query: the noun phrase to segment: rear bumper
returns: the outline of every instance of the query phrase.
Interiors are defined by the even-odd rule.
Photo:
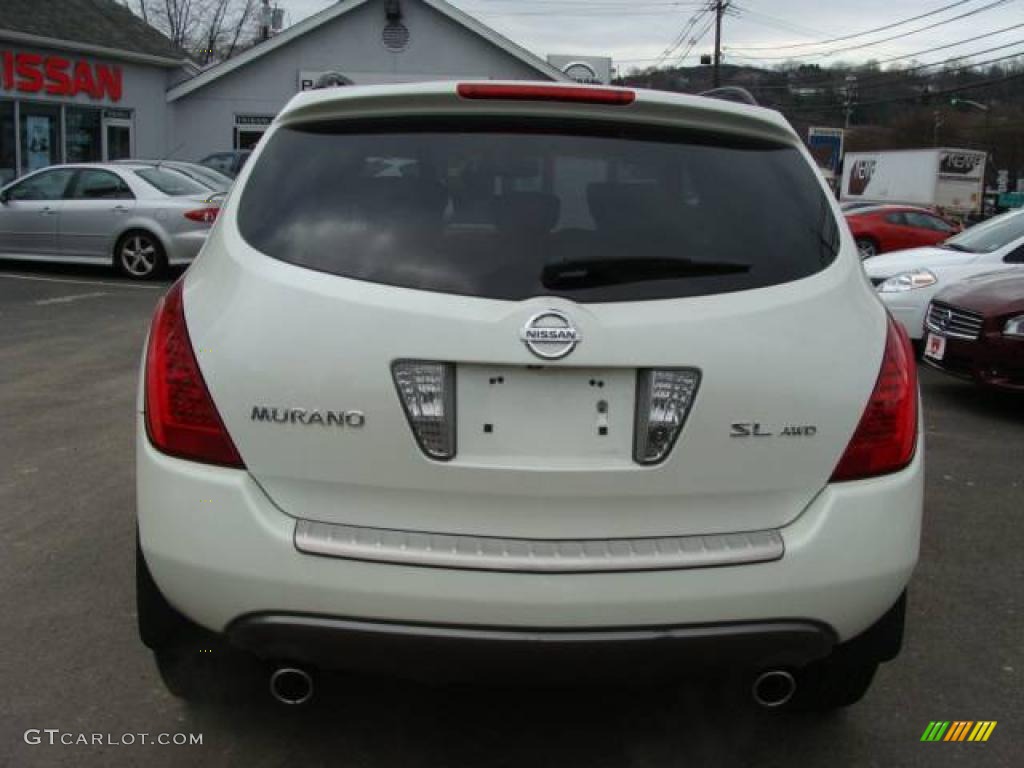
[[[619,670],[632,679],[650,674],[665,675],[679,670],[681,658],[690,669],[744,660],[757,668],[800,666],[827,655],[836,641],[830,628],[809,622],[744,623],[687,627],[664,627],[560,631],[547,629],[520,629],[409,625],[283,614],[262,614],[238,618],[225,630],[229,642],[262,658],[303,664],[326,669],[347,667],[425,677],[460,677],[491,674],[498,668],[505,674],[521,670],[535,680],[538,668],[544,667],[546,678],[555,670],[577,679],[588,671],[603,676]]]
[[[244,617],[261,614],[352,617],[361,621],[439,626],[496,627],[556,631],[792,622],[822,625],[843,642],[870,627],[895,603],[908,582],[918,557],[923,491],[923,450],[905,471],[876,479],[827,486],[794,522],[778,531],[784,542],[785,556],[775,561],[722,567],[615,573],[515,573],[429,568],[317,556],[299,552],[295,546],[296,520],[277,509],[247,472],[196,464],[168,457],[152,449],[141,426],[137,433],[138,513],[141,545],[156,584],[174,607],[205,628],[223,633]]]

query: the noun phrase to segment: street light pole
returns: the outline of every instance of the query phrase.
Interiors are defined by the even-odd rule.
[[[845,79],[845,128],[849,130],[852,117],[853,109],[857,94],[856,85],[857,81],[857,77],[853,75],[847,75]]]
[[[721,0],[715,0],[715,35],[713,65],[713,87],[718,88],[721,82],[720,73],[721,47],[721,35],[722,19],[725,8],[725,3]]]

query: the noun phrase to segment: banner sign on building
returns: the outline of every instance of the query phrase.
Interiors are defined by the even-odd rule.
[[[585,84],[610,84],[612,77],[612,59],[608,57],[560,55],[552,54],[547,57],[548,63],[576,81]]]
[[[351,80],[347,77],[334,70],[313,71],[307,70],[301,70],[299,73],[299,91],[305,91],[324,86],[325,84],[334,85],[351,85]]]
[[[237,114],[235,117],[235,126],[258,127],[265,128],[270,126],[275,116],[269,115],[255,115]]]

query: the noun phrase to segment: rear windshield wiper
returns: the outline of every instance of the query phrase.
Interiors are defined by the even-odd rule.
[[[751,268],[751,264],[734,262],[700,261],[674,258],[642,257],[623,257],[618,258],[573,260],[545,265],[542,275],[542,285],[552,289],[579,289],[656,280],[748,273]]]

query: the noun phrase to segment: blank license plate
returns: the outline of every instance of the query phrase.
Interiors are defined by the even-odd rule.
[[[457,376],[458,452],[463,460],[502,464],[554,466],[631,461],[636,383],[636,369],[585,369],[468,365],[459,365]]]

